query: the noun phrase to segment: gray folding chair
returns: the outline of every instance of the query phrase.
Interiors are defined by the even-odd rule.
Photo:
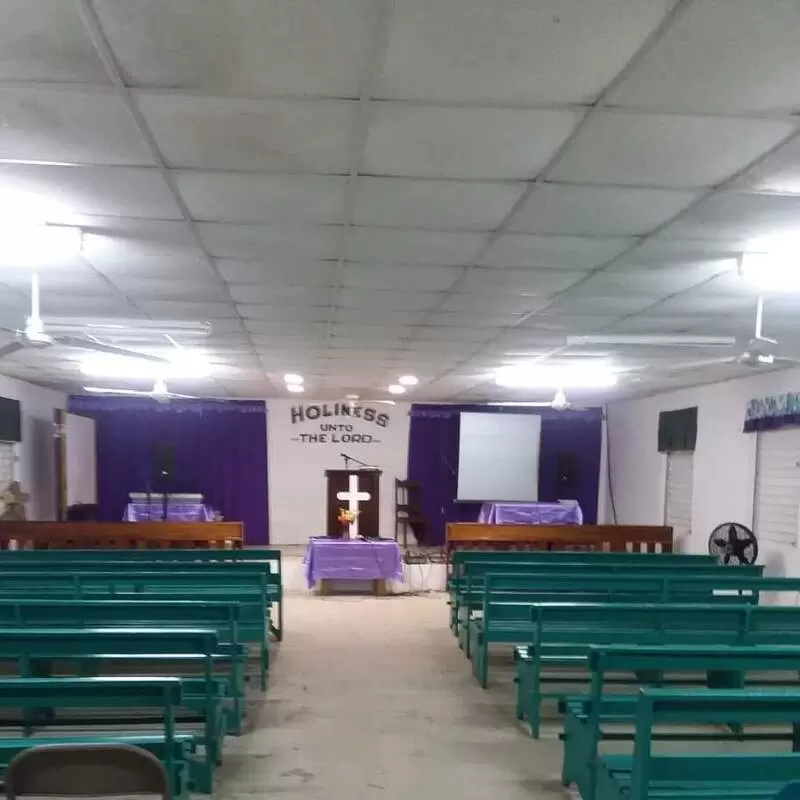
[[[5,792],[8,800],[15,800],[24,796],[113,796],[137,794],[158,795],[164,800],[171,800],[168,778],[163,764],[151,753],[132,745],[99,743],[74,745],[68,744],[34,746],[18,754],[10,763],[5,773]]]

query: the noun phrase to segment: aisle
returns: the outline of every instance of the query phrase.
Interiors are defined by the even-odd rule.
[[[227,745],[217,796],[226,800],[257,794],[265,797],[273,792],[297,798],[415,800],[476,800],[563,797],[558,781],[561,748],[557,741],[533,742],[515,727],[511,686],[483,693],[471,679],[467,665],[447,627],[447,611],[444,596],[372,598],[321,598],[291,593],[287,603],[287,637],[276,660],[269,694],[253,731]]]

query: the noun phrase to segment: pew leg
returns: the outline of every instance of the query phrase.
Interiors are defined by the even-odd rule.
[[[269,654],[268,645],[262,642],[260,656],[260,685],[261,691],[266,691],[267,687],[267,674],[269,666]]]

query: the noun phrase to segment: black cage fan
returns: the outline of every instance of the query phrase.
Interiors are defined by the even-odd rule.
[[[756,562],[758,555],[758,542],[753,532],[744,525],[734,522],[727,522],[717,526],[712,532],[709,538],[708,545],[709,553],[717,557],[720,564],[729,565],[751,565]]]

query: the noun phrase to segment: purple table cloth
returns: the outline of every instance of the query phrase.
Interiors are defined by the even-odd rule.
[[[169,502],[167,508],[167,520],[178,522],[208,522],[214,520],[214,513],[212,509],[200,503],[174,502]],[[142,502],[129,503],[123,516],[123,521],[132,522],[159,521],[163,518],[163,503],[159,501],[150,503]]]
[[[305,573],[309,589],[313,587],[318,580],[325,579],[376,580],[378,579],[403,580],[403,571],[401,551],[396,541],[382,540],[356,541],[322,538],[311,538],[305,554]]]
[[[579,525],[583,524],[582,510],[578,504],[545,503],[489,503],[483,504],[479,515],[478,522],[490,524],[530,524],[553,525]]]

